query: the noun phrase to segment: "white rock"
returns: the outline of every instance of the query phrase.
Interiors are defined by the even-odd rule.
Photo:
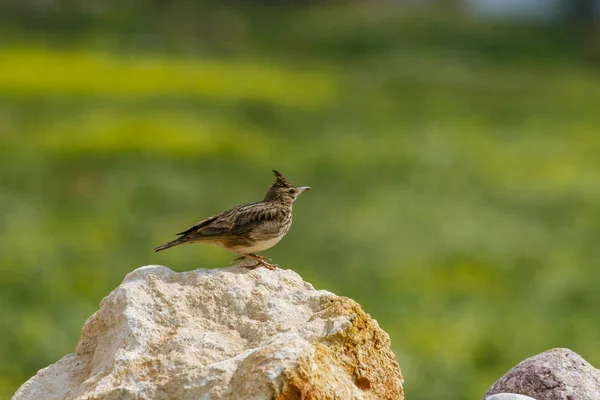
[[[146,266],[130,273],[120,285],[102,301],[100,309],[87,320],[75,352],[37,373],[18,390],[12,400],[39,399],[232,399],[240,400],[281,399],[403,399],[402,377],[391,348],[388,335],[352,300],[315,289],[290,270],[245,269],[237,267],[176,273],[163,266]]]

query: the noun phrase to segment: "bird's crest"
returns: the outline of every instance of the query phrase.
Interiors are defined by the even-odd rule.
[[[293,185],[289,182],[285,176],[278,171],[277,170],[273,170],[274,176],[275,174],[275,179],[274,186],[285,187],[292,187]]]

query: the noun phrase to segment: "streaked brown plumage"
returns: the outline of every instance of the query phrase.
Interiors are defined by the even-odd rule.
[[[264,199],[259,202],[241,205],[232,209],[206,219],[199,222],[185,231],[178,233],[180,237],[153,249],[157,252],[178,245],[186,243],[205,243],[218,245],[239,255],[240,259],[249,258],[256,262],[252,267],[261,265],[273,270],[277,266],[266,262],[267,258],[255,254],[271,248],[280,241],[290,229],[292,222],[292,205],[301,193],[312,188],[306,186],[302,187],[295,187],[278,171],[273,170],[275,177],[275,181],[269,189]]]

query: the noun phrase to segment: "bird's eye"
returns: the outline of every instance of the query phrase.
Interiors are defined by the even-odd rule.
[[[289,194],[293,195],[294,194],[298,191],[295,189],[290,189],[289,192]]]

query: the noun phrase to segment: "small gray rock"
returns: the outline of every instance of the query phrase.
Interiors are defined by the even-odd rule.
[[[531,397],[523,395],[518,394],[506,393],[500,393],[488,397],[484,400],[536,400]]]
[[[503,393],[512,393],[526,395],[538,400],[600,400],[600,372],[581,357],[569,349],[555,348],[534,356],[523,361],[510,370],[487,391],[483,399],[490,400],[491,395]],[[495,400],[500,398],[491,397]]]

